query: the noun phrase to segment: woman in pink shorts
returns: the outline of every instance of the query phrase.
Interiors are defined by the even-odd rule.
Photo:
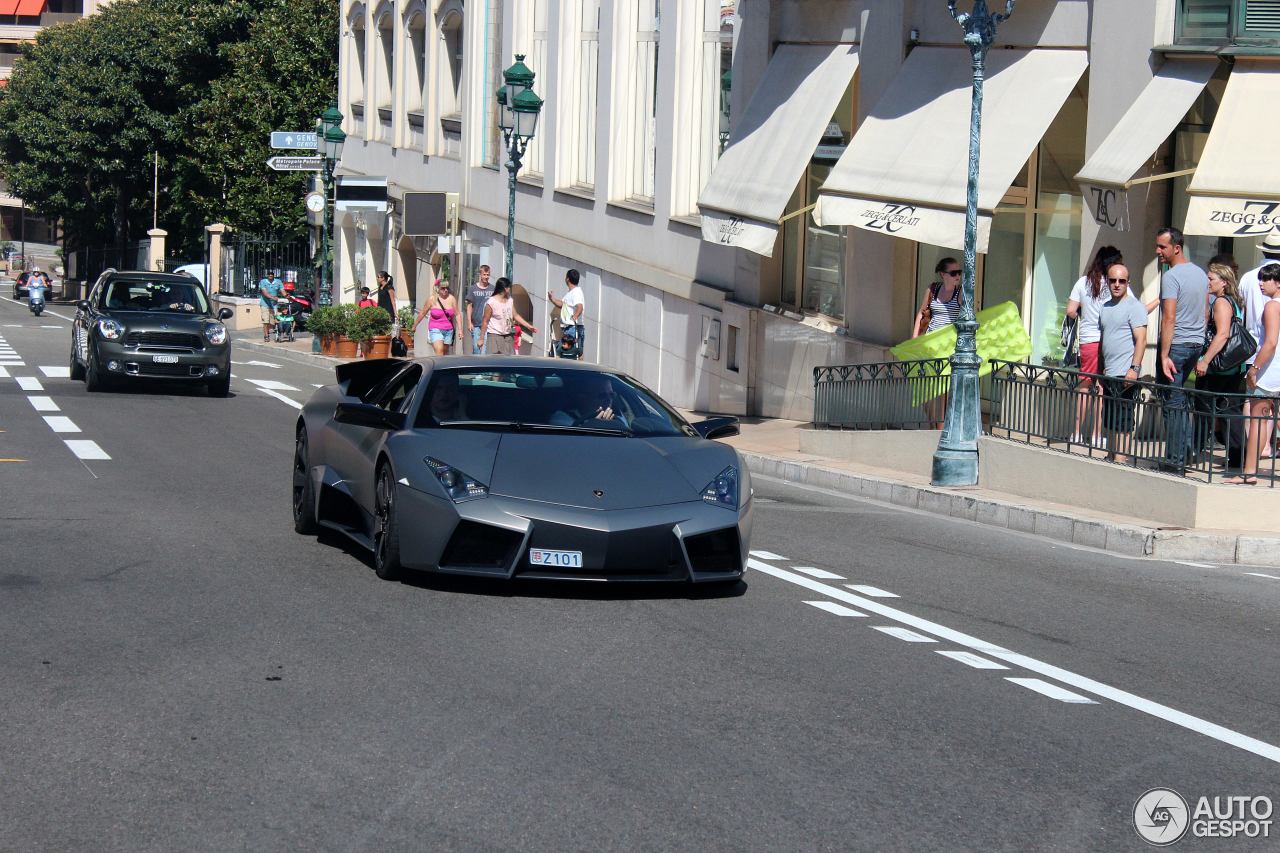
[[[1081,425],[1092,402],[1093,408],[1091,436],[1093,446],[1101,446],[1101,408],[1096,398],[1099,387],[1094,377],[1099,374],[1099,364],[1101,332],[1099,321],[1099,308],[1112,297],[1105,281],[1105,271],[1113,265],[1124,263],[1120,251],[1113,245],[1099,248],[1085,275],[1080,278],[1072,288],[1066,310],[1067,316],[1077,321],[1080,346],[1080,384],[1074,430],[1071,439],[1072,443],[1082,443]]]

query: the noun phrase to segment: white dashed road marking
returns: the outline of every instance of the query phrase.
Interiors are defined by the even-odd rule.
[[[1245,572],[1244,574],[1252,576],[1271,579],[1280,580],[1280,577],[1273,575],[1263,573],[1249,572]]]
[[[258,366],[276,369],[280,369],[281,365],[274,363],[254,360],[254,361],[239,362],[238,360],[234,363],[249,366]]]
[[[844,580],[843,576],[824,570],[812,567],[792,566],[792,569],[814,578],[832,580]]]
[[[876,630],[907,642],[918,643],[936,643],[935,639],[898,626],[871,626]]]
[[[1086,697],[1066,690],[1058,686],[1040,679],[1007,677],[1006,680],[1062,702],[1077,704],[1097,704],[1095,701]]]
[[[250,378],[245,380],[264,390],[287,391],[299,391],[296,387],[274,380],[263,380]]]
[[[69,418],[64,416],[44,416],[44,419],[55,433],[77,433],[81,432],[80,428]]]
[[[38,379],[34,377],[20,376],[22,377],[13,377],[23,391],[40,391],[44,390],[42,385]]]
[[[47,378],[69,378],[70,374],[70,369],[66,366],[40,366],[39,368]]]
[[[10,376],[9,372],[8,372],[7,368],[0,366],[0,378],[9,378]]]
[[[878,615],[1019,668],[1033,672],[1093,695],[1113,702],[1280,764],[1280,747],[1086,677],[891,607],[873,599],[856,595],[807,577],[772,566],[751,558],[747,564],[752,569]]]
[[[1217,565],[1186,561],[1182,561],[1174,561],[1178,564],[1191,567],[1204,568],[1217,568]]]
[[[64,440],[64,442],[73,453],[81,460],[111,460],[110,456],[98,446],[96,442],[91,440]]]
[[[787,558],[768,551],[758,550],[753,550],[749,552],[751,557],[752,556],[762,560],[768,560],[777,561],[786,560]]]
[[[935,653],[965,664],[976,669],[1007,670],[1008,667],[970,652],[949,650],[939,650]]]
[[[45,412],[55,412],[60,411],[60,407],[48,396],[31,396],[27,398],[36,411]]]
[[[849,584],[846,584],[846,587],[856,592],[876,598],[900,598],[896,594],[883,590],[873,586]]]
[[[282,394],[270,389],[264,388],[260,389],[263,393],[280,400],[294,408],[300,410],[303,408],[302,404],[297,402]]]
[[[821,610],[837,615],[852,617],[866,618],[866,614],[860,612],[836,603],[828,601],[805,601],[805,603]]]

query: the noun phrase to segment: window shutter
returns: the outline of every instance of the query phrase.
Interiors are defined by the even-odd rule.
[[[1232,7],[1236,0],[1181,0],[1179,29],[1181,38],[1188,41],[1211,40],[1224,40],[1229,36]]]
[[[1250,33],[1275,33],[1280,32],[1280,0],[1245,0],[1245,30]]]

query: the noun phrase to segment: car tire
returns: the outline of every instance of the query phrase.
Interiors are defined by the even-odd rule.
[[[75,332],[73,332],[73,340],[72,347],[69,358],[69,378],[73,381],[84,381],[86,372],[85,369],[77,357],[75,338]]]
[[[310,472],[308,438],[305,428],[300,428],[295,439],[295,450],[293,474],[292,509],[295,532],[305,535],[311,535],[317,532],[318,527],[315,512],[314,487]]]
[[[108,390],[108,380],[94,356],[93,348],[91,344],[88,351],[88,361],[85,371],[85,383],[86,391],[93,393]]]
[[[207,389],[210,396],[220,398],[225,398],[229,396],[230,390],[230,377],[229,373],[224,373],[221,378],[209,381],[207,385]]]
[[[377,576],[384,580],[398,580],[402,573],[398,535],[398,525],[396,501],[396,485],[389,465],[384,464],[379,470],[376,482],[375,495],[374,564]]]

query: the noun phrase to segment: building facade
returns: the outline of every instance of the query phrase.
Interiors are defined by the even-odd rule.
[[[340,101],[349,137],[341,169],[351,175],[386,176],[390,202],[341,212],[337,278],[344,300],[383,267],[397,276],[401,299],[420,301],[442,244],[431,236],[404,236],[401,213],[405,191],[456,192],[462,239],[449,246],[462,283],[484,262],[502,274],[507,205],[505,159],[493,95],[517,53],[537,75],[533,89],[547,102],[519,178],[514,279],[530,292],[534,324],[545,326],[547,290],[562,292],[565,269],[582,269],[588,316],[587,358],[628,371],[680,406],[807,420],[815,365],[886,360],[889,347],[910,335],[914,314],[939,259],[962,248],[971,68],[960,30],[941,0],[561,0],[343,1]],[[979,309],[1012,300],[1020,311],[1039,364],[1062,358],[1057,333],[1070,289],[1098,245],[1119,245],[1149,299],[1159,290],[1152,238],[1162,224],[1185,227],[1194,261],[1228,250],[1248,269],[1280,206],[1280,173],[1271,162],[1263,131],[1248,122],[1280,88],[1279,0],[1019,0],[988,58],[980,197]]]

